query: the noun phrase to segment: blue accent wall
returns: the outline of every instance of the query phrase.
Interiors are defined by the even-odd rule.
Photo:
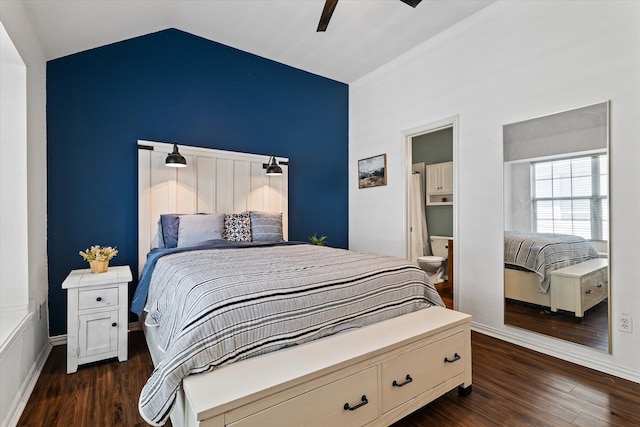
[[[289,157],[289,239],[306,241],[311,234],[327,235],[331,246],[348,248],[348,85],[225,46],[175,29],[170,29],[50,61],[47,65],[48,246],[50,335],[66,333],[66,292],[60,287],[70,270],[89,267],[77,253],[93,244],[118,246],[119,252],[112,265],[130,265],[135,274],[137,263],[137,139],[143,139],[218,149]],[[130,288],[130,299],[135,287],[135,281]]]

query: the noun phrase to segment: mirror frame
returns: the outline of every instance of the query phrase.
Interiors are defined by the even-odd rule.
[[[607,304],[607,348],[598,347],[575,341],[564,339],[551,333],[546,333],[507,323],[506,270],[503,263],[503,280],[504,324],[508,327],[512,327],[543,335],[569,343],[612,354],[612,336],[611,281],[611,236],[610,193],[611,189],[610,148],[610,127],[611,123],[610,116],[610,100],[605,101],[565,110],[554,113],[503,125],[503,240],[507,225],[507,209],[511,204],[511,196],[507,197],[507,189],[508,183],[506,177],[508,160],[507,155],[507,130],[508,126],[531,124],[544,119],[555,120],[559,119],[562,115],[584,109],[603,106],[606,112],[604,127],[603,141],[607,156],[607,203],[609,214],[607,229],[608,235],[606,243],[607,257],[607,294],[606,298]],[[566,155],[575,152],[586,153],[590,150],[575,151],[575,148],[567,150]],[[533,160],[537,157],[523,156],[520,160]],[[550,154],[538,156],[538,158],[551,157]],[[561,134],[559,133],[550,133],[546,136]],[[550,121],[547,126],[554,123]]]

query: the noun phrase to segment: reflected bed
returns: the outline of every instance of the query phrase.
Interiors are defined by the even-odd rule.
[[[550,288],[551,284],[551,272],[566,267],[599,258],[599,255],[589,242],[578,236],[558,234],[505,231],[504,242],[504,256],[505,270],[504,274],[505,286],[505,298],[549,307],[554,311],[558,310],[552,305]]]

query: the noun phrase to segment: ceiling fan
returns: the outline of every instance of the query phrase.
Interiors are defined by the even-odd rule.
[[[322,32],[326,31],[329,22],[339,0],[326,0],[320,20],[317,28],[317,32]],[[399,0],[404,3],[414,8],[423,0]]]

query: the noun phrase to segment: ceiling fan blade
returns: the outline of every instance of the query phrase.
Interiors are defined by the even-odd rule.
[[[414,8],[423,0],[400,0],[404,3]]]
[[[317,32],[322,32],[326,31],[327,27],[338,2],[338,0],[326,0],[322,13],[317,29]]]

